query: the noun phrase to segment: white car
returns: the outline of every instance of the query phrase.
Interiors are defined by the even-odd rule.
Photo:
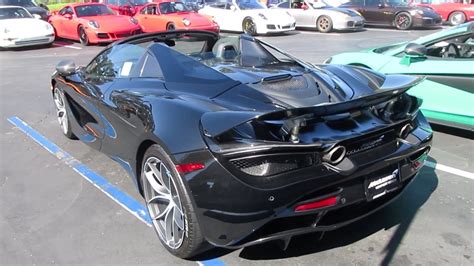
[[[212,3],[199,10],[199,13],[205,15],[212,17],[215,22],[219,25],[222,31],[226,31],[243,32],[250,35],[277,33],[291,31],[295,29],[295,19],[286,11],[274,9],[269,9],[256,0],[224,0],[224,1]]]
[[[275,8],[286,10],[296,19],[296,27],[305,28],[314,28],[321,32],[326,33],[335,30],[361,30],[364,26],[364,18],[356,11],[350,9],[333,7],[328,4],[325,0],[312,1],[308,0],[282,0],[284,1],[272,7]]]
[[[32,16],[25,8],[17,6],[0,6],[0,48],[7,48],[37,45],[44,45],[51,44],[55,38],[54,28],[47,22],[41,20],[39,16]]]

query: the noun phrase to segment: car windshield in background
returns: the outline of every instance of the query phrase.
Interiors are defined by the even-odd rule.
[[[316,9],[318,8],[322,8],[327,6],[331,6],[331,5],[322,0],[317,0],[319,1],[315,1],[313,2],[309,1],[310,5],[314,8]]]
[[[387,1],[388,5],[393,6],[407,6],[409,5],[407,1],[401,0],[389,0]]]
[[[115,14],[111,9],[104,5],[85,5],[81,6],[75,7],[76,13],[78,17],[96,16],[109,15],[113,15]]]
[[[238,6],[241,10],[258,9],[262,9],[266,8],[259,2],[255,0],[237,0],[236,2]]]
[[[128,5],[139,6],[147,4],[150,1],[146,0],[122,0],[118,1],[119,6]]]
[[[37,5],[34,1],[30,0],[0,0],[0,5],[7,6],[15,6],[30,7],[37,6]]]
[[[3,19],[11,19],[28,18],[32,18],[31,14],[26,11],[25,9],[21,8],[11,7],[7,7],[9,8],[0,8],[0,20]]]
[[[160,13],[162,14],[166,14],[182,12],[186,12],[190,11],[188,7],[182,3],[180,2],[164,2],[166,3],[162,3],[159,5]]]

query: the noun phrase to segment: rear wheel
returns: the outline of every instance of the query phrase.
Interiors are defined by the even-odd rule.
[[[176,29],[174,24],[173,23],[169,23],[167,26],[167,31],[174,31]]]
[[[196,216],[193,207],[191,203],[190,196],[176,170],[176,167],[165,151],[159,145],[152,145],[146,152],[144,156],[141,174],[141,180],[143,188],[143,193],[149,213],[156,231],[160,240],[167,250],[174,255],[181,258],[188,258],[199,252],[204,242]]]
[[[394,25],[395,25],[397,29],[402,30],[407,30],[412,27],[413,22],[411,16],[407,13],[404,12],[397,14],[394,21]]]
[[[72,133],[71,126],[69,120],[69,113],[67,110],[67,101],[64,94],[59,88],[55,87],[54,86],[53,95],[53,99],[55,104],[57,117],[60,126],[63,133],[67,138],[72,139],[76,139],[75,135]]]
[[[90,45],[90,42],[86,32],[84,28],[82,27],[84,26],[80,26],[78,30],[79,38],[82,45],[86,46]]]
[[[466,21],[466,15],[462,12],[458,11],[454,11],[456,12],[451,13],[448,19],[449,23],[454,26],[462,24]]]
[[[316,22],[316,26],[318,31],[323,33],[327,33],[333,30],[333,24],[331,19],[327,16],[320,16],[317,20]]]
[[[242,25],[242,29],[244,33],[249,35],[253,36],[257,35],[257,28],[255,22],[250,18],[245,18],[243,21]]]

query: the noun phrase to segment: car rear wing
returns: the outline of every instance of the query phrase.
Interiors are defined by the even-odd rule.
[[[357,98],[342,102],[323,104],[309,107],[289,109],[274,111],[265,113],[256,111],[222,111],[205,113],[201,118],[201,123],[204,134],[208,137],[215,138],[236,127],[253,120],[264,121],[279,121],[282,125],[282,130],[288,134],[295,133],[300,127],[305,125],[308,120],[319,117],[328,120],[338,120],[350,116],[350,112],[367,108],[379,106],[383,105],[385,109],[382,119],[390,119],[394,117],[402,117],[416,112],[421,104],[421,100],[411,96],[401,97],[407,90],[423,81],[425,79],[411,76],[393,75],[390,76],[386,76],[386,80],[380,88],[375,90],[371,94],[360,96]],[[402,98],[403,109],[398,107],[394,109],[394,103]]]

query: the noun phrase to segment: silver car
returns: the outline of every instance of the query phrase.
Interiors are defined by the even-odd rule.
[[[316,1],[300,0],[285,0],[282,2],[278,1],[274,2],[269,1],[269,5],[273,8],[278,8],[287,10],[296,20],[296,27],[315,28],[319,31],[325,33],[335,30],[357,30],[363,28],[364,24],[364,18],[356,11],[345,8],[339,8],[330,6],[323,0]]]

